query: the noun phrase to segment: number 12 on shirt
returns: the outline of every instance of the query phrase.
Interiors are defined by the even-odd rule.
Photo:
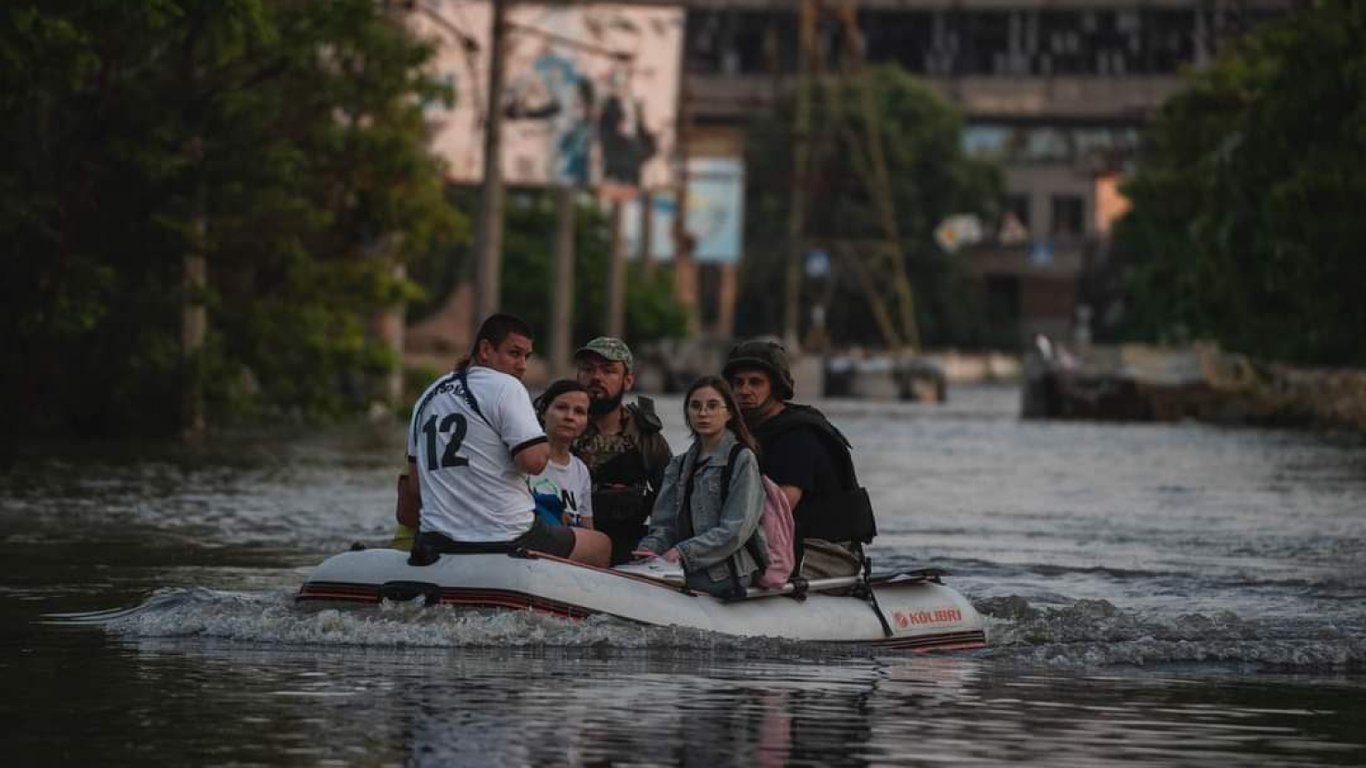
[[[437,415],[433,415],[426,420],[421,429],[425,435],[426,469],[433,471],[446,468],[467,466],[469,462],[467,458],[456,455],[466,435],[468,427],[467,419],[461,414],[449,414],[437,424]],[[438,432],[444,436],[451,435],[438,461]]]

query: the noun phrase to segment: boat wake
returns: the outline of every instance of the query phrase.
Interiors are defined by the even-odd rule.
[[[680,627],[652,627],[598,615],[576,620],[525,610],[468,609],[450,606],[424,606],[420,598],[411,602],[384,601],[376,606],[344,606],[298,603],[293,592],[229,592],[197,588],[160,591],[137,607],[92,612],[46,615],[46,621],[64,624],[97,625],[116,636],[127,638],[197,638],[281,645],[311,645],[410,648],[495,648],[686,649],[772,655],[866,657],[874,653],[871,649],[803,643],[775,638],[746,638]]]
[[[1022,597],[997,597],[974,603],[987,620],[991,657],[1005,661],[1060,667],[1156,666],[1194,664],[1249,665],[1265,671],[1366,671],[1366,626],[1351,623],[1315,622],[1304,619],[1248,619],[1231,612],[1170,614],[1122,610],[1106,600],[1080,600],[1062,607],[1035,608]]]
[[[296,602],[292,591],[236,592],[197,588],[163,590],[136,607],[91,612],[46,615],[47,622],[100,627],[122,638],[207,639],[278,645],[314,645],[407,648],[540,648],[646,650],[665,649],[820,658],[883,655],[890,651],[765,638],[744,638],[680,627],[650,627],[599,615],[577,620],[531,612],[421,605],[421,601],[337,608]],[[1254,667],[1261,670],[1296,672],[1357,672],[1366,670],[1366,627],[1303,621],[1250,620],[1232,613],[1164,615],[1123,610],[1104,600],[1080,600],[1064,606],[1037,608],[1021,597],[992,597],[974,603],[988,621],[988,649],[974,653],[974,657],[1021,665],[1068,668],[1149,667],[1195,664]]]

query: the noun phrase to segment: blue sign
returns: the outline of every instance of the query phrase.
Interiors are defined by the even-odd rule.
[[[743,162],[737,158],[693,158],[688,161],[688,197],[687,218],[688,230],[695,239],[696,247],[693,255],[699,261],[734,263],[741,257],[743,238],[744,180]],[[662,190],[651,194],[651,254],[652,258],[669,259],[674,255],[673,226],[677,205],[673,191]],[[627,242],[628,252],[634,256],[639,252],[640,224],[640,209],[638,200],[631,200],[624,208],[623,234]]]
[[[1048,266],[1052,264],[1054,260],[1054,254],[1053,247],[1050,241],[1042,240],[1037,240],[1030,243],[1028,254],[1029,263],[1034,266]]]
[[[830,274],[832,262],[831,257],[827,250],[809,250],[805,256],[805,272],[807,277],[815,279],[824,278]]]

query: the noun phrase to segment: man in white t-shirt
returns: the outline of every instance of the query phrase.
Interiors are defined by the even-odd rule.
[[[410,563],[425,564],[442,552],[506,551],[523,547],[603,567],[610,559],[610,539],[594,531],[537,524],[526,476],[540,473],[546,466],[550,448],[521,380],[532,349],[531,331],[522,321],[509,315],[495,314],[480,326],[468,364],[438,378],[426,390],[414,406],[408,440],[409,482],[421,501],[420,527]]]

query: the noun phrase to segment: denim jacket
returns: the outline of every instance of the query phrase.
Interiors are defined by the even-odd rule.
[[[649,533],[640,543],[641,548],[661,553],[673,546],[679,551],[684,569],[689,573],[703,571],[711,581],[730,581],[727,559],[734,558],[738,575],[744,578],[762,567],[744,546],[752,535],[763,536],[759,526],[764,498],[757,458],[751,450],[744,449],[737,455],[724,505],[722,505],[721,482],[726,462],[737,439],[728,429],[712,455],[696,474],[690,502],[693,537],[678,542],[678,519],[684,494],[683,487],[698,457],[699,445],[696,441],[685,453],[672,458],[664,474],[663,483],[654,505]]]

